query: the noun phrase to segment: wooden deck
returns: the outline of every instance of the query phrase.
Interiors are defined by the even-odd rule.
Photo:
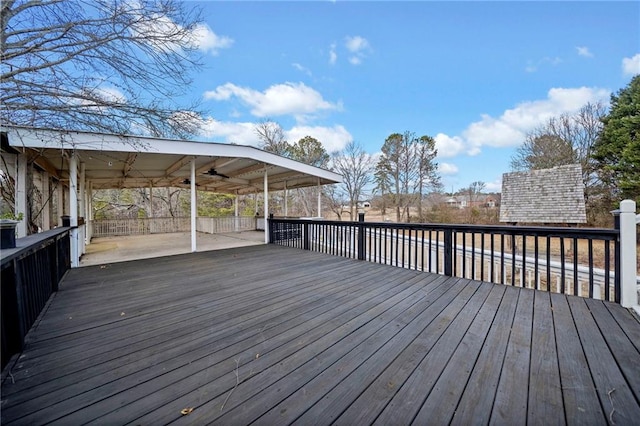
[[[433,275],[275,246],[257,246],[71,269],[31,335],[25,351],[2,383],[1,424],[214,424],[242,425],[252,423],[268,425],[297,424],[385,425],[430,424],[638,424],[640,417],[640,323],[627,310],[611,303]]]

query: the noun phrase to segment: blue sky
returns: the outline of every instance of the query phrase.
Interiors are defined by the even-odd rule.
[[[309,135],[321,141],[329,153],[338,150],[351,140],[359,143],[374,156],[391,133],[409,131],[436,138],[440,170],[446,192],[466,187],[473,181],[485,181],[488,190],[500,191],[502,174],[510,171],[510,159],[526,133],[551,117],[574,112],[587,102],[609,102],[610,94],[626,86],[640,70],[640,2],[242,2],[188,2],[202,8],[206,25],[200,29],[199,40],[206,67],[196,78],[192,93],[212,115],[203,118],[203,139],[257,146],[254,125],[268,118],[281,124],[290,143]]]

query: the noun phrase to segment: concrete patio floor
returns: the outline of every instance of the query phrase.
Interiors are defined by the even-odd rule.
[[[92,239],[80,261],[80,266],[98,265],[133,260],[144,259],[177,254],[191,253],[191,235],[188,231],[182,233],[158,234],[131,236],[98,237]],[[197,233],[197,252],[264,244],[264,231],[244,231],[219,234],[213,234]]]

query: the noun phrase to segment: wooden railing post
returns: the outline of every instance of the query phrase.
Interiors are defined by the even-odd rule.
[[[365,260],[366,256],[365,245],[365,232],[364,225],[365,213],[361,212],[363,213],[358,213],[358,223],[359,221],[358,230],[358,245],[357,252],[358,260]]]
[[[303,236],[302,234],[303,242],[303,249],[306,250],[310,250],[310,240],[309,227],[309,223],[304,221],[303,226]]]
[[[444,232],[444,275],[449,276],[453,276],[453,233],[452,229],[445,229]]]
[[[632,200],[623,200],[620,204],[620,209],[615,211],[616,219],[616,226],[620,232],[619,238],[620,248],[620,262],[619,269],[620,277],[616,277],[616,281],[620,283],[620,302],[623,307],[629,308],[638,305],[638,291],[636,273],[637,268],[636,245],[636,203]]]
[[[271,245],[275,241],[274,234],[274,227],[273,220],[274,216],[272,212],[267,219],[267,217],[265,217],[266,225],[266,229],[268,233],[268,241]]]

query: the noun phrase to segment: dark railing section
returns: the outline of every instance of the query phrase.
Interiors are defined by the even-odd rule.
[[[20,353],[23,347],[25,337],[43,309],[52,293],[58,290],[58,285],[65,273],[70,267],[70,243],[69,228],[59,228],[16,240],[16,248],[3,250],[1,262],[1,363],[3,369],[14,354]]]
[[[619,263],[619,230],[612,229],[486,225],[417,224],[364,222],[364,218],[359,222],[321,221],[275,218],[269,220],[270,243],[277,244],[400,267],[478,280],[609,300],[620,301],[619,274],[615,273]]]

